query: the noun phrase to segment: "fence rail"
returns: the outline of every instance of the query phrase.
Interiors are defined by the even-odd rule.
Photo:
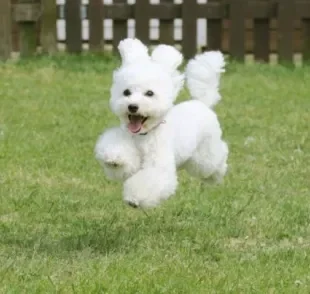
[[[186,58],[192,57],[197,51],[197,19],[207,19],[208,24],[207,35],[207,49],[221,50],[229,54],[235,59],[244,60],[245,54],[251,52],[257,60],[269,61],[270,52],[276,52],[282,61],[292,61],[294,53],[298,52],[303,54],[303,60],[310,60],[310,0],[210,0],[205,4],[199,4],[194,0],[183,0],[183,4],[174,4],[172,0],[161,0],[159,4],[150,4],[148,0],[136,0],[136,4],[127,4],[127,0],[115,0],[112,5],[105,4],[100,0],[89,0],[89,5],[82,5],[80,0],[66,0],[65,5],[56,5],[56,1],[44,0],[0,0],[0,17],[4,25],[0,27],[0,57],[7,59],[12,48],[12,43],[9,37],[12,19],[19,32],[19,47],[23,56],[31,54],[35,51],[34,40],[41,44],[44,52],[54,53],[57,47],[56,28],[56,19],[66,19],[66,50],[71,53],[80,53],[82,49],[82,19],[89,19],[89,50],[94,51],[101,51],[107,41],[104,36],[103,19],[109,19],[113,20],[113,33],[112,44],[115,50],[120,40],[127,36],[127,22],[130,18],[135,20],[135,35],[147,44],[151,43],[149,24],[151,19],[158,19],[160,23],[158,42],[172,44],[176,43],[173,32],[173,23],[175,19],[182,19],[182,37],[179,43]],[[36,36],[40,31],[40,38]]]

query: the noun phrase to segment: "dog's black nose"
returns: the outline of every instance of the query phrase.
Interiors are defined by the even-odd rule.
[[[134,104],[130,104],[128,107],[128,110],[132,113],[136,113],[138,110],[139,109],[138,105]]]

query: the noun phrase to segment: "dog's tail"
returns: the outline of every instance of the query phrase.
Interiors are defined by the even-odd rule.
[[[192,99],[200,100],[209,107],[215,106],[221,98],[219,91],[219,87],[220,77],[221,73],[224,72],[225,62],[224,57],[222,53],[218,51],[211,51],[197,55],[194,59],[190,60],[186,68],[185,73],[187,86],[190,92]]]

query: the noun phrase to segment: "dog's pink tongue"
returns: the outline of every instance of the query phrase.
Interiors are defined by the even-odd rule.
[[[127,127],[128,127],[129,131],[133,133],[136,133],[140,131],[142,127],[142,122],[143,118],[139,116],[131,116],[130,119],[130,121]]]

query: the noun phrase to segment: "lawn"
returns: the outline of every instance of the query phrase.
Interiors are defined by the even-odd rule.
[[[107,181],[92,153],[98,136],[105,128],[118,122],[108,109],[109,90],[112,70],[117,63],[113,58],[60,56],[53,58],[42,58],[0,65],[0,293],[179,293],[310,293],[310,143],[310,67],[294,68],[279,66],[230,64],[222,81],[223,100],[217,107],[225,138],[230,145],[229,172],[223,185],[204,187],[184,173],[180,173],[180,185],[176,195],[157,208],[146,212],[135,210],[123,204],[120,184]],[[180,99],[187,98],[184,91]]]

